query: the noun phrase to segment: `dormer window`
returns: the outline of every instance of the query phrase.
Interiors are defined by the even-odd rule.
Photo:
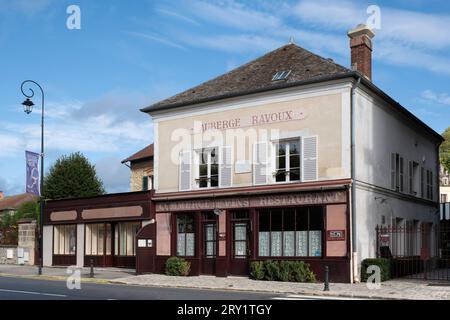
[[[289,75],[291,72],[291,70],[284,70],[282,71],[277,71],[274,75],[272,79],[272,81],[286,80]]]

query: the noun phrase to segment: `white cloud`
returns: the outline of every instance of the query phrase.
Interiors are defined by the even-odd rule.
[[[242,30],[263,31],[281,26],[281,20],[277,17],[268,13],[251,9],[236,1],[222,1],[213,3],[204,1],[189,1],[188,8],[189,12],[204,20],[229,27]]]
[[[98,160],[95,164],[96,170],[99,177],[102,181],[107,191],[111,193],[124,192],[129,191],[130,187],[129,188],[130,169],[121,163],[121,160],[124,160],[116,157],[108,157]]]
[[[227,52],[237,53],[260,52],[270,51],[275,49],[283,44],[280,40],[266,36],[248,34],[230,35],[220,35],[208,36],[188,34],[184,34],[179,38],[184,42],[193,46],[198,47],[217,50]]]
[[[183,50],[187,49],[181,45],[162,37],[158,35],[148,34],[137,32],[129,32],[129,34],[138,37],[151,41],[156,42],[175,48]]]
[[[179,13],[160,7],[162,8],[158,8],[155,10],[161,14],[171,17],[173,17],[181,21],[185,22],[198,26],[200,25],[197,21]]]
[[[1,144],[0,153],[0,157],[10,157],[20,152],[24,152],[24,148],[25,142],[20,138],[16,136],[9,134],[4,134],[0,133],[0,146]]]
[[[86,103],[76,102],[62,103],[48,102],[45,126],[45,146],[48,151],[76,152],[74,151],[111,153],[121,151],[124,146],[143,145],[151,143],[153,139],[153,125],[151,119],[137,109],[147,105],[151,99],[146,98],[142,95],[131,93],[110,93],[98,99]],[[25,149],[32,150],[39,150],[41,133],[40,127],[36,122],[23,124],[7,122],[0,122],[0,139],[1,143],[0,156],[16,155]]]
[[[8,0],[2,0],[0,3],[0,12],[4,11],[7,12],[11,11],[18,12],[30,16],[35,14],[47,8],[54,0],[12,0],[14,1]]]
[[[434,91],[430,90],[426,90],[421,93],[421,98],[429,102],[431,102],[450,106],[450,95],[446,93],[435,93]]]

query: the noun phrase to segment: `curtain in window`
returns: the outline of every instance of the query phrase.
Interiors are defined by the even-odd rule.
[[[270,242],[269,235],[270,237],[270,232],[259,232],[259,256],[269,256],[270,254]]]
[[[76,225],[58,225],[54,226],[53,241],[53,254],[58,255],[71,255],[76,254]]]

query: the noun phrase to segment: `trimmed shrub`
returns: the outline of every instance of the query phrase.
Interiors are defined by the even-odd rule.
[[[250,263],[251,277],[254,279],[259,280],[299,282],[312,282],[316,281],[316,276],[310,269],[310,265],[302,261],[281,260],[281,261],[266,260],[264,261],[254,261]]]
[[[170,257],[166,262],[166,275],[175,276],[188,276],[190,271],[191,263],[181,258],[175,257]]]
[[[385,281],[390,279],[391,277],[391,262],[389,259],[383,258],[379,258],[375,259],[364,259],[361,263],[361,282],[366,282],[369,276],[371,276],[373,272],[367,274],[367,270],[369,266],[374,265],[379,267],[380,268],[381,276],[381,281]]]
[[[252,278],[258,280],[262,280],[265,278],[265,274],[264,263],[261,261],[254,261],[250,263],[250,274]]]
[[[280,261],[279,264],[279,272],[278,277],[279,275],[279,280],[285,282],[290,281],[290,276],[292,273],[293,269],[293,265],[292,262],[294,261]]]
[[[279,265],[277,261],[267,260],[265,262],[264,260],[265,279],[271,281],[278,281],[279,277]]]
[[[316,275],[310,269],[310,265],[302,261],[292,261],[292,264],[291,269],[292,269],[290,277],[292,279],[289,281],[300,282],[315,282],[316,280]]]

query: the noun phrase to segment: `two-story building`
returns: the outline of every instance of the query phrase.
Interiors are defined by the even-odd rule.
[[[375,257],[377,248],[375,227],[382,224],[436,224],[438,220],[438,148],[443,138],[385,93],[372,82],[372,31],[361,25],[349,32],[351,52],[351,70],[291,43],[218,77],[143,109],[152,117],[154,124],[154,197],[156,228],[155,272],[163,272],[166,259],[171,256],[180,256],[192,262],[192,274],[212,274],[220,276],[248,274],[249,262],[254,260],[277,259],[306,261],[321,278],[325,264],[329,266],[332,280],[349,282],[358,279],[360,259]]]

